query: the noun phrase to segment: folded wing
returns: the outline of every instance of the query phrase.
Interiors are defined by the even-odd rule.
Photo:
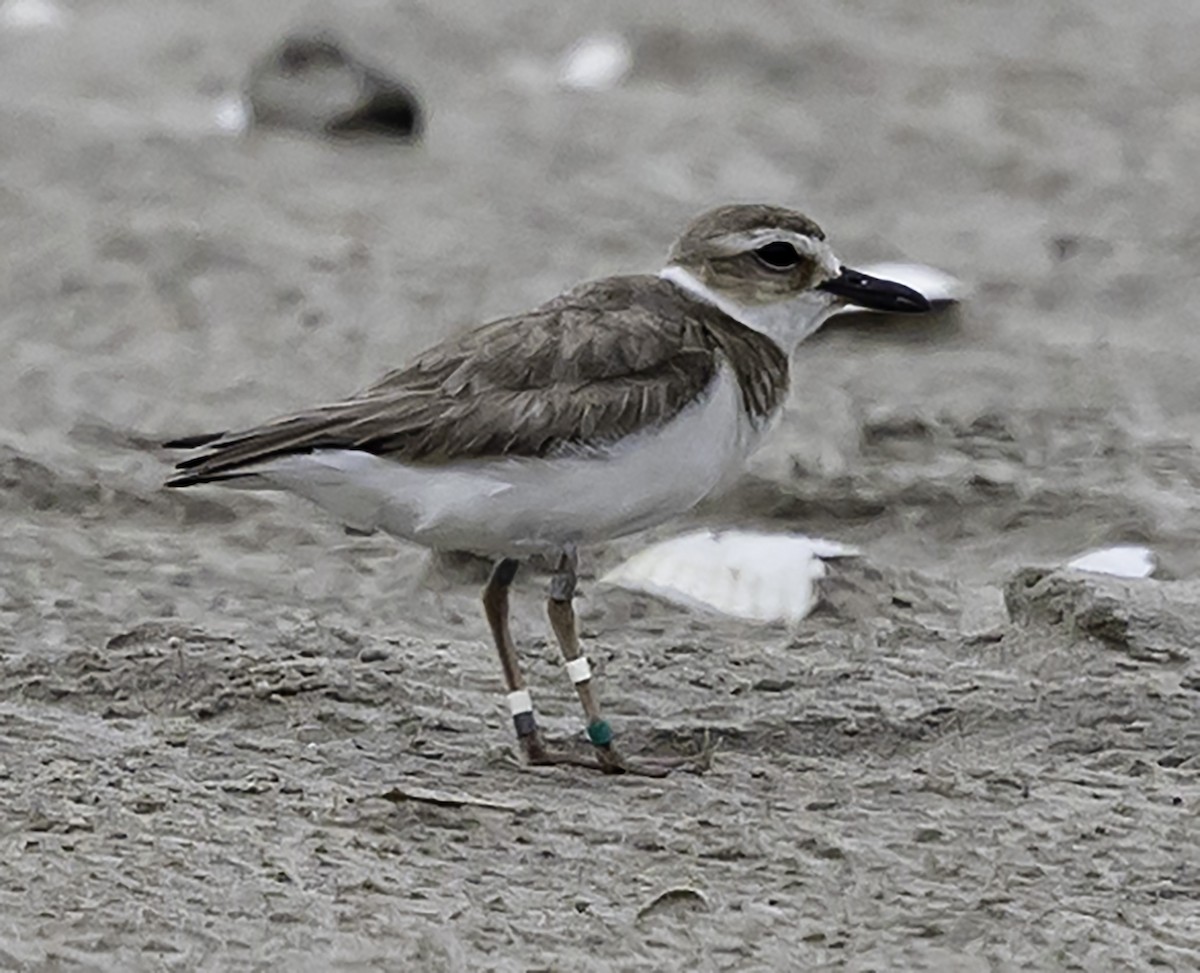
[[[681,316],[675,288],[652,277],[625,277],[588,283],[525,315],[499,320],[435,347],[351,399],[294,414],[245,431],[177,440],[172,446],[205,448],[205,452],[182,461],[169,485],[181,486],[238,476],[275,457],[320,449],[360,450],[406,463],[437,464],[466,459],[505,456],[530,457],[599,450],[619,439],[667,422],[705,390],[718,372],[720,340],[705,325],[705,314]]]

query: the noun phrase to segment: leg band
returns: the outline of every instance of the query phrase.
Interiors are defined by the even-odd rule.
[[[584,656],[580,656],[565,663],[566,670],[573,683],[577,684],[588,681],[593,677],[588,659]]]
[[[538,729],[534,715],[532,711],[526,711],[513,715],[513,721],[516,734],[518,738],[522,738],[534,735]]]
[[[516,734],[519,738],[533,735],[538,729],[534,715],[530,693],[523,689],[511,692],[506,696],[512,716]]]
[[[610,725],[605,720],[599,719],[590,723],[587,728],[587,734],[591,742],[597,746],[607,746],[611,744],[614,735]]]

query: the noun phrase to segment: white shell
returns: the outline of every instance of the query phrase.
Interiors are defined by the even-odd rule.
[[[242,97],[236,94],[231,94],[217,101],[213,107],[213,121],[218,130],[231,134],[241,134],[249,128],[250,120],[250,114],[246,103]]]
[[[921,293],[935,306],[957,303],[967,295],[967,289],[963,282],[945,272],[923,264],[895,262],[883,262],[853,267],[868,275],[906,285]],[[835,314],[872,312],[885,313],[855,305],[848,305],[839,309]]]
[[[632,53],[628,44],[621,36],[614,34],[604,34],[585,38],[576,43],[563,57],[559,67],[558,82],[564,88],[587,90],[608,90],[618,85],[629,72],[633,65]]]
[[[659,542],[635,554],[599,579],[601,583],[652,595],[683,606],[710,609],[733,617],[761,622],[783,622],[794,624],[804,619],[816,605],[814,582],[826,575],[824,559],[855,556],[858,550],[835,542],[793,534],[773,534],[757,532],[701,530]]]
[[[1152,574],[1156,566],[1156,562],[1153,552],[1147,547],[1136,545],[1118,545],[1110,547],[1094,550],[1081,555],[1068,562],[1066,566],[1070,569],[1125,578],[1146,578]]]

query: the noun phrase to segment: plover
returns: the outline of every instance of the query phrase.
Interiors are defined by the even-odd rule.
[[[167,446],[206,450],[179,463],[170,487],[208,484],[289,491],[313,501],[358,530],[379,530],[433,549],[473,551],[496,559],[483,595],[483,607],[501,662],[516,734],[530,763],[579,763],[609,772],[665,773],[662,765],[629,762],[618,753],[596,697],[589,662],[581,651],[573,608],[579,545],[632,533],[680,515],[733,480],[782,409],[788,387],[790,354],[844,302],[896,312],[923,312],[930,306],[918,291],[844,268],[816,223],[796,211],[772,205],[727,205],[701,215],[677,239],[660,274],[615,276],[582,284],[532,310],[486,324],[435,346],[350,399],[284,417],[251,429],[180,439]],[[586,716],[595,759],[551,751],[542,740],[508,626],[508,594],[521,557],[548,554],[556,565],[548,590],[549,621]]]
[[[416,97],[406,86],[355,59],[336,38],[323,34],[289,36],[254,65],[245,92],[256,124],[288,128],[332,136],[375,135],[403,139],[415,139],[421,134],[422,114]]]

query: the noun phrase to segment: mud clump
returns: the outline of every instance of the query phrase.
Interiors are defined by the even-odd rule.
[[[1026,567],[1012,576],[1005,586],[1005,603],[1011,620],[1018,625],[1064,627],[1067,631],[1096,639],[1139,660],[1154,662],[1187,662],[1193,659],[1200,641],[1200,581],[1129,580],[1068,570],[1056,571]]]

